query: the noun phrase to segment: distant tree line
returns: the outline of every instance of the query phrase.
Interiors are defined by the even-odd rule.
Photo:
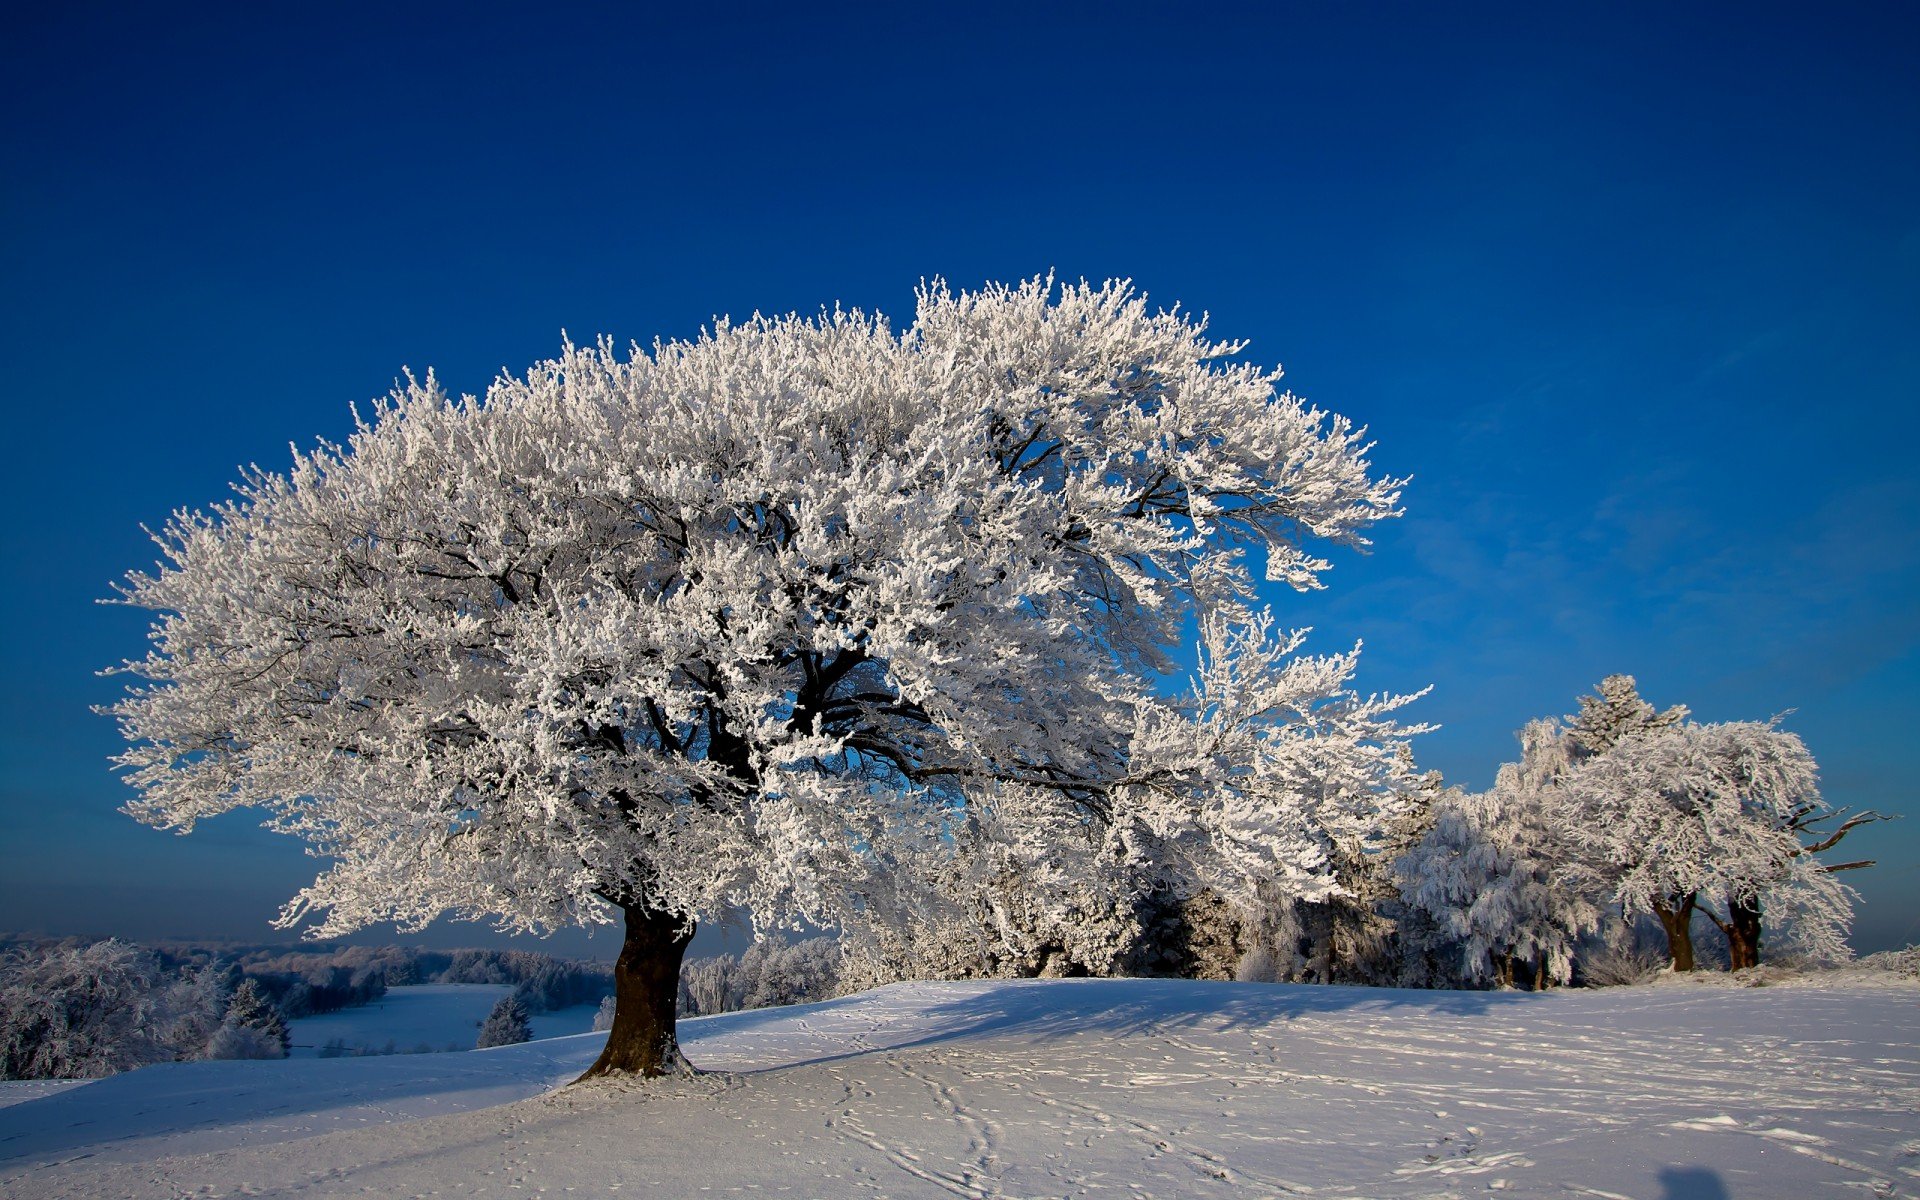
[[[231,963],[169,968],[155,952],[117,940],[12,946],[0,954],[0,1079],[95,1078],[155,1062],[213,1058],[285,1058],[290,1038],[285,1017],[255,980],[244,977]]]
[[[394,986],[424,983],[511,984],[515,1000],[528,1013],[594,1003],[613,991],[611,966],[516,950],[432,950],[394,946],[206,946],[170,942],[146,948],[120,940],[0,938],[0,1079],[95,1078],[151,1063],[216,1058],[279,1058],[289,1053],[289,1020],[372,1003]]]
[[[739,955],[713,957],[689,961],[681,972],[679,1010],[684,1017],[819,1001],[843,994],[842,951],[835,939],[820,937],[789,944],[773,940],[759,940]]]

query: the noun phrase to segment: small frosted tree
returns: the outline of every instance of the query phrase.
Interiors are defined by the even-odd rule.
[[[230,1002],[235,972],[229,965],[215,962],[196,968],[185,969],[167,984],[162,1006],[170,1015],[164,1035],[175,1059],[183,1061],[209,1057],[213,1040],[223,1024]]]
[[[1040,280],[968,294],[928,286],[906,332],[859,313],[754,320],[623,355],[605,341],[496,382],[483,398],[446,396],[432,376],[406,382],[342,444],[298,454],[288,475],[249,472],[231,503],[177,515],[158,537],[166,561],[123,586],[125,602],[158,612],[149,655],[125,668],[141,680],[117,706],[136,818],[170,829],[249,805],[331,862],[281,915],[287,925],[321,913],[320,936],[390,919],[415,929],[443,914],[496,917],[516,929],[624,919],[615,1022],[594,1072],[676,1070],[675,980],[696,921],[744,906],[761,922],[846,926],[941,875],[977,813],[996,809],[1028,860],[1087,862],[1085,886],[1205,887],[1249,903],[1263,884],[1311,896],[1331,890],[1320,798],[1355,777],[1392,787],[1395,702],[1352,696],[1346,656],[1279,667],[1270,619],[1253,606],[1253,561],[1272,582],[1314,589],[1328,565],[1315,544],[1364,546],[1371,523],[1396,515],[1400,481],[1373,475],[1362,430],[1275,390],[1278,373],[1229,361],[1239,350],[1178,311],[1153,313],[1127,284],[1066,286]],[[1213,633],[1219,689],[1168,701],[1158,688],[1195,613]]]
[[[532,1040],[532,1032],[528,1010],[517,991],[501,998],[493,1007],[481,1027],[476,1043],[477,1049],[520,1044]]]
[[[218,1059],[267,1059],[288,1057],[290,1047],[290,1030],[283,1015],[253,979],[244,979],[232,992],[223,1021],[209,1042],[208,1057]]]
[[[1593,695],[1578,697],[1579,713],[1565,718],[1565,754],[1560,769],[1578,760],[1604,754],[1625,740],[1675,727],[1687,719],[1690,710],[1680,704],[1661,711],[1638,695],[1635,677],[1617,673],[1603,679]]]

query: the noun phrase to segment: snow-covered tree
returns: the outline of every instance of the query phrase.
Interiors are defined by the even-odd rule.
[[[1460,948],[1462,976],[1513,987],[1517,965],[1530,966],[1532,987],[1571,981],[1575,950],[1582,937],[1597,930],[1602,914],[1602,883],[1568,838],[1560,792],[1521,764],[1503,765],[1492,790],[1478,794],[1451,794],[1436,806],[1433,825],[1421,842],[1400,860],[1402,894],[1407,905],[1428,914],[1437,930]],[[1528,728],[1531,734],[1546,732],[1537,724]]]
[[[1638,695],[1635,677],[1618,673],[1607,677],[1597,686],[1595,695],[1579,697],[1579,713],[1565,718],[1568,757],[1573,760],[1604,754],[1623,740],[1673,727],[1685,721],[1689,714],[1687,707],[1677,705],[1661,712]]]
[[[17,947],[0,956],[0,1079],[96,1078],[176,1057],[168,1037],[172,1015],[166,1003],[165,981],[153,953],[115,939],[82,946]]]
[[[1434,816],[1434,827],[1408,865],[1404,897],[1429,913],[1459,943],[1464,976],[1514,986],[1516,968],[1529,967],[1534,987],[1571,980],[1573,948],[1600,923],[1591,888],[1568,879],[1554,835],[1524,798],[1498,788],[1443,805]]]
[[[214,1032],[207,1045],[206,1058],[222,1060],[276,1059],[287,1057],[287,1048],[269,1031],[255,1026],[224,1021]]]
[[[527,1007],[516,991],[503,997],[493,1006],[481,1027],[476,1043],[477,1049],[520,1044],[532,1040],[532,1031]]]
[[[245,979],[235,988],[229,1000],[224,1019],[209,1043],[208,1057],[218,1059],[287,1058],[290,1046],[290,1033],[286,1020],[271,1000],[264,995],[255,980]]]
[[[1757,964],[1762,908],[1790,918],[1787,929],[1793,944],[1810,958],[1847,958],[1845,934],[1851,919],[1852,892],[1814,854],[1860,823],[1860,819],[1809,845],[1800,834],[1836,814],[1819,795],[1815,762],[1800,739],[1770,723],[1736,722],[1710,725],[1681,724],[1627,739],[1572,772],[1565,785],[1589,811],[1584,832],[1615,873],[1616,897],[1629,914],[1651,912],[1667,931],[1674,970],[1694,969],[1690,927],[1695,910],[1704,911],[1728,935],[1733,968]],[[1717,903],[1729,909],[1725,917],[1711,908]]]
[[[1263,884],[1311,897],[1329,891],[1325,810],[1395,784],[1393,702],[1350,693],[1351,656],[1302,660],[1253,603],[1254,571],[1300,590],[1322,586],[1318,542],[1361,547],[1373,522],[1396,515],[1400,481],[1373,476],[1362,430],[1274,389],[1278,373],[1230,361],[1240,350],[1178,311],[1152,313],[1126,283],[1066,286],[1041,279],[964,294],[927,286],[906,332],[859,313],[753,320],[622,356],[606,341],[495,382],[483,399],[447,396],[432,375],[402,385],[344,443],[298,454],[288,475],[249,471],[235,500],[169,522],[157,571],[129,576],[123,599],[160,614],[119,716],[136,818],[170,829],[249,805],[332,862],[281,914],[286,925],[321,913],[320,935],[390,919],[414,929],[446,912],[531,930],[624,918],[616,1021],[595,1072],[674,1070],[676,975],[695,922],[743,906],[760,921],[850,925],[950,862],[975,816],[996,810],[1025,862],[1078,861],[1084,886],[1211,890],[1249,905]],[[1183,701],[1164,699],[1158,685],[1196,612],[1208,639],[1202,685]]]
[[[229,963],[210,963],[197,968],[184,969],[166,985],[162,1006],[168,1017],[165,1038],[176,1060],[185,1061],[217,1056],[212,1053],[212,1043],[224,1023],[238,972]]]

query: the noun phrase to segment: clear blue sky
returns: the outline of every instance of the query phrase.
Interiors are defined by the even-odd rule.
[[[1371,558],[1341,557],[1323,596],[1275,598],[1323,651],[1365,638],[1364,685],[1399,691],[1432,684],[1420,757],[1455,781],[1485,787],[1528,717],[1565,712],[1606,673],[1633,673],[1649,698],[1717,721],[1792,712],[1835,802],[1910,814],[1848,842],[1883,865],[1851,876],[1866,896],[1855,943],[1868,950],[1920,939],[1920,809],[1910,767],[1920,725],[1920,84],[1920,10],[1910,5],[1260,6],[1204,14],[1199,6],[832,6],[669,13],[640,7],[74,5],[14,13],[0,49],[0,331],[13,462],[4,473],[6,586],[0,587],[0,928],[270,938],[266,918],[312,871],[296,847],[231,816],[177,839],[121,817],[112,724],[87,712],[117,689],[92,672],[143,651],[143,616],[93,604],[123,572],[154,561],[139,525],[222,498],[240,463],[284,467],[288,445],[347,433],[350,404],[381,394],[405,365],[472,392],[577,338],[686,336],[713,315],[850,305],[907,315],[915,281],[1129,276],[1158,300],[1203,309],[1311,400],[1371,424],[1381,467],[1416,478]]]

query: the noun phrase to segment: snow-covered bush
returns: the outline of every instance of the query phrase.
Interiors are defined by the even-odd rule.
[[[1630,943],[1618,946],[1603,943],[1583,954],[1578,962],[1580,981],[1590,987],[1634,986],[1650,982],[1669,966],[1668,957],[1655,949]]]
[[[1920,979],[1920,946],[1909,946],[1899,950],[1884,951],[1861,957],[1852,966],[1863,973],[1882,973],[1908,979]]]
[[[243,1059],[277,1059],[287,1057],[288,1047],[269,1030],[245,1024],[224,1023],[215,1031],[208,1044],[205,1056],[210,1059],[230,1060]]]

